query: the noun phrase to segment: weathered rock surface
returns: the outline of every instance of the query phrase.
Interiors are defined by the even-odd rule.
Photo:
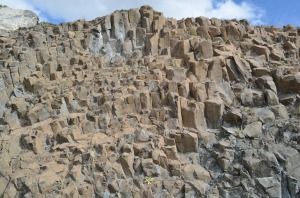
[[[7,31],[15,30],[21,27],[23,28],[27,28],[35,26],[38,23],[39,19],[37,15],[33,12],[29,10],[25,10],[15,9],[7,7],[1,7],[0,10],[0,33],[4,33],[2,32]]]
[[[23,28],[0,35],[0,197],[225,197],[270,197],[295,198],[300,196],[300,145],[299,48],[299,29],[289,26],[283,28],[267,27],[254,27],[245,20],[223,20],[201,17],[178,20],[165,18],[163,14],[154,10],[149,6],[143,6],[139,9],[124,10],[90,21],[81,20],[57,25],[37,25],[31,28]]]

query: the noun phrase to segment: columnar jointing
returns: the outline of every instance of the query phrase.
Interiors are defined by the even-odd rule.
[[[298,197],[300,185],[300,160],[299,105],[300,79],[299,64],[300,30],[291,26],[282,28],[270,27],[254,27],[246,21],[210,19],[201,17],[178,20],[167,18],[147,5],[137,9],[116,11],[110,15],[90,21],[81,20],[57,25],[39,24],[32,27],[1,33],[0,42],[0,197],[178,197]]]

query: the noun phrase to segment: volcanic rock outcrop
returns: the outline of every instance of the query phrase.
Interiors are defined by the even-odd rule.
[[[269,27],[254,27],[245,20],[223,20],[201,17],[178,20],[167,18],[147,5],[139,9],[123,10],[89,21],[82,20],[56,25],[37,25],[31,28],[23,28],[0,36],[0,197],[209,197],[280,197],[287,198],[300,196],[300,127],[299,114],[300,72],[299,62],[300,30],[289,25],[283,28]]]
[[[19,28],[27,28],[32,27],[38,24],[39,19],[37,15],[33,12],[29,10],[24,10],[9,8],[10,7],[0,5],[0,34],[3,34],[8,31],[15,30]]]

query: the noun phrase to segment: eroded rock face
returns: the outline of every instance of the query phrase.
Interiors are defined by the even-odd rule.
[[[24,10],[14,9],[7,7],[1,7],[0,10],[0,32],[7,31],[15,30],[21,27],[23,27],[27,28],[35,26],[38,23],[39,19],[37,15],[33,12],[29,10]]]
[[[289,26],[282,29],[271,27],[253,27],[246,21],[210,19],[204,17],[190,18],[182,20],[169,19],[149,6],[143,6],[139,9],[122,10],[91,21],[80,20],[58,25],[38,25],[26,29],[22,28],[0,36],[0,196],[9,197],[279,197],[287,198],[299,197],[300,184],[299,85],[299,30]]]

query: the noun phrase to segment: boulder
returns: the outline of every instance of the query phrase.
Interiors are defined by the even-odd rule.
[[[279,102],[279,98],[277,96],[274,92],[270,90],[266,90],[265,93],[266,101],[269,106],[275,106],[280,104]]]
[[[283,119],[289,119],[290,117],[288,112],[285,106],[281,104],[278,105],[274,106],[273,105],[270,109],[272,110],[276,117]]]
[[[262,123],[258,121],[254,122],[250,124],[249,124],[245,127],[243,131],[244,135],[250,138],[255,138],[259,137],[262,133]]]
[[[33,12],[28,10],[25,10],[15,9],[7,7],[1,7],[0,10],[0,31],[10,31],[15,30],[21,27],[27,28],[35,26],[38,23],[39,19],[37,15]]]
[[[275,120],[275,116],[273,112],[268,108],[267,107],[265,108],[252,108],[251,112],[252,111],[254,113],[255,117],[256,117],[263,123],[267,123],[271,122]]]
[[[259,90],[247,89],[247,88],[243,90],[243,93],[241,93],[240,97],[242,104],[242,105],[246,106],[253,107],[263,106],[265,103],[265,98],[263,92]]]
[[[232,108],[228,110],[225,112],[224,113],[223,117],[223,121],[225,121],[225,122],[230,124],[234,126],[237,125],[238,127],[242,120],[242,115],[240,110],[232,107]]]
[[[213,133],[205,131],[201,131],[198,133],[199,143],[200,144],[202,144],[206,146],[206,147],[210,147],[211,146],[215,143],[216,139],[216,135]]]

